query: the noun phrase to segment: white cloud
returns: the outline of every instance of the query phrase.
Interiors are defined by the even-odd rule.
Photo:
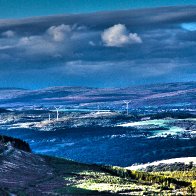
[[[121,24],[117,24],[107,29],[105,29],[101,36],[103,42],[105,46],[114,47],[122,47],[126,45],[138,43],[142,43],[142,39],[135,33],[129,33],[125,25]]]
[[[53,42],[51,42],[44,37],[42,36],[30,36],[28,37],[22,37],[19,41],[17,46],[20,48],[23,48],[26,52],[26,54],[34,55],[37,54],[51,54],[51,55],[56,53],[58,48],[58,46],[57,48]]]
[[[10,45],[1,46],[0,44],[0,50],[2,50],[11,49],[15,47]]]
[[[72,44],[71,41],[71,37],[73,33],[72,30],[71,26],[62,24],[63,25],[56,26],[52,26],[46,30],[44,34],[40,35],[34,35],[26,37],[21,37],[18,42],[18,47],[23,49],[24,51],[25,49],[26,54],[33,55],[37,54],[42,55],[51,55],[55,57],[60,57],[62,53],[68,53],[71,49]]]
[[[48,29],[47,32],[51,37],[52,35],[53,40],[57,42],[59,42],[64,41],[68,36],[69,38],[72,30],[70,26],[69,25],[65,25],[63,24],[59,26],[53,26]]]
[[[89,45],[94,46],[96,45],[93,41],[89,41]]]
[[[20,36],[21,33],[15,36],[15,32],[10,30],[0,33],[0,36],[4,36],[0,40],[0,49],[1,51],[9,49],[16,48],[15,55],[20,57],[23,56],[33,56],[37,55],[38,57],[45,56],[49,56],[59,58],[66,56],[72,56],[78,54],[73,52],[74,48],[83,47],[89,39],[89,38],[95,35],[90,33],[89,33],[84,26],[70,25],[62,24],[55,26],[49,26],[41,35],[40,33],[36,34],[29,34],[29,36],[23,36],[28,34],[26,33],[22,36]],[[78,46],[78,42],[80,43]]]
[[[14,37],[15,36],[15,32],[10,30],[4,32],[3,31],[2,36],[9,38]]]
[[[190,31],[196,31],[196,23],[195,22],[193,23],[184,23],[181,25],[183,29]]]

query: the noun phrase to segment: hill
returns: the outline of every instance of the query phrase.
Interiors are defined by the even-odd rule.
[[[4,113],[9,111],[3,108],[0,108],[0,113]]]
[[[132,107],[151,106],[174,105],[180,105],[180,106],[188,104],[194,106],[195,102],[196,82],[187,82],[185,83],[171,83],[142,86],[135,87],[121,88],[98,88],[76,87],[53,87],[44,89],[36,90],[12,89],[0,89],[0,96],[1,106],[20,106],[32,104],[33,105],[43,105],[48,106],[61,105],[72,106],[76,104],[82,107],[97,107],[97,103],[101,103],[102,108],[118,109],[118,107],[122,108],[122,100],[131,100]]]
[[[186,194],[194,194],[195,183],[194,178],[195,172],[195,168],[191,168],[190,171],[186,171],[186,175],[189,175],[189,178],[184,178],[184,173],[179,173],[172,176],[169,173],[165,174],[148,172],[134,171],[119,167],[85,164],[59,158],[33,154],[28,149],[20,149],[13,146],[13,137],[11,141],[1,141],[0,144],[0,174],[1,178],[0,183],[0,195],[4,196],[9,195],[119,195],[123,194],[130,195],[142,195],[160,193],[164,195],[177,193]],[[24,142],[15,140],[15,142]]]

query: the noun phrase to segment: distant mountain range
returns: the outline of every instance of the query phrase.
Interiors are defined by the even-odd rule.
[[[75,106],[86,107],[97,107],[97,104],[101,104],[102,107],[106,107],[106,106],[114,108],[122,105],[124,100],[130,100],[132,107],[154,106],[169,105],[183,106],[190,105],[195,106],[196,101],[196,82],[187,82],[185,83],[178,83],[156,84],[144,86],[131,87],[123,88],[100,88],[78,87],[53,87],[37,90],[14,89],[8,88],[5,89],[1,88],[0,91],[0,107],[6,107],[30,105],[35,105],[37,106],[42,105],[46,106],[55,105]]]

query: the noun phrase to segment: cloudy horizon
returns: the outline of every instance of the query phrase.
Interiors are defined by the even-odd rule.
[[[175,82],[195,81],[196,76],[195,67],[196,27],[196,6],[174,6],[169,7],[114,11],[55,16],[36,17],[25,19],[17,19],[13,20],[7,19],[0,20],[0,87],[16,87],[33,89],[54,86],[78,86],[101,87],[122,87],[145,84]]]

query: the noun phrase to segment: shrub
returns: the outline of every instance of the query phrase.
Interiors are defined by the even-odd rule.
[[[6,136],[4,136],[0,135],[0,142],[5,143],[6,143],[10,142],[13,146],[14,147],[21,150],[28,152],[32,152],[31,151],[30,147],[28,143],[19,139]]]

